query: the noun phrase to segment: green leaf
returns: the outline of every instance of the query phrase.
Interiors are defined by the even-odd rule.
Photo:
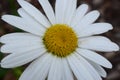
[[[13,72],[17,79],[19,78],[22,73],[24,69],[23,67],[16,67],[18,68],[14,68],[13,71]]]
[[[1,79],[5,76],[8,71],[8,69],[4,69],[0,67],[0,79]]]

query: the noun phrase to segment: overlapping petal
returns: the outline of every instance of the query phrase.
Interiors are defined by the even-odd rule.
[[[96,23],[89,25],[82,30],[80,30],[78,29],[79,31],[77,33],[78,34],[78,37],[87,37],[93,35],[101,34],[113,29],[112,25],[108,23]],[[77,29],[77,28],[76,29]]]
[[[91,79],[89,80],[94,80],[90,73],[89,73],[85,67],[87,65],[83,65],[79,59],[77,58],[76,57],[74,54],[72,55],[67,57],[68,62],[70,66],[70,67],[72,70],[77,79],[79,80],[83,79],[81,80],[86,80]],[[86,76],[87,76],[87,77],[86,78]]]
[[[38,0],[42,7],[49,20],[51,23],[52,24],[56,24],[55,14],[52,7],[49,2],[48,0]]]
[[[1,37],[0,38],[0,42],[3,43],[10,44],[11,43],[15,43],[19,45],[18,43],[23,42],[21,43],[26,42],[31,42],[29,43],[33,42],[37,42],[42,43],[42,40],[39,38],[40,37],[29,33],[23,33],[17,32],[19,33],[13,33],[7,34]]]
[[[80,61],[85,67],[94,79],[95,80],[102,80],[102,79],[98,73],[91,64],[77,53],[75,53],[77,59],[78,58]]]
[[[66,59],[62,59],[63,71],[63,80],[74,80],[73,73],[72,75],[72,70],[71,70],[69,65]]]
[[[92,51],[84,49],[79,49],[78,47],[77,51],[80,55],[96,63],[97,64],[98,64],[107,68],[112,68],[112,64],[106,59],[100,55]]]
[[[36,8],[26,1],[24,0],[17,0],[21,7],[30,15],[35,19],[41,24],[46,27],[50,27],[50,24],[46,17]]]
[[[107,75],[106,71],[99,65],[89,60],[88,61],[96,70],[99,74],[100,75],[105,78]]]
[[[87,4],[83,4],[79,6],[75,12],[73,16],[72,21],[70,26],[73,27],[75,27],[81,20],[84,16],[88,10],[88,5]]]
[[[43,48],[39,49],[38,49],[30,51],[23,53],[16,53],[18,54],[15,53],[11,54],[4,58],[1,62],[1,66],[5,68],[12,68],[20,66],[30,62],[35,59],[39,57],[44,53],[45,53],[45,52]]]
[[[22,41],[17,42],[19,43],[15,42],[3,45],[1,48],[1,52],[8,53],[17,53],[15,52],[19,53],[17,52],[22,52],[35,49],[42,48],[44,47],[42,42],[38,41],[36,41],[33,39],[30,40],[26,39],[24,39],[26,40],[22,42]]]
[[[26,69],[21,76],[19,80],[45,80],[48,74],[50,66],[51,66],[51,64],[53,61],[54,60],[52,55],[47,53],[48,54],[44,54],[44,55],[40,57],[29,65]],[[28,76],[29,74],[29,78]]]
[[[58,24],[65,24],[70,25],[72,19],[75,11],[76,9],[77,0],[68,0],[70,1],[64,0],[56,0],[55,10],[56,20]]]
[[[48,76],[48,80],[62,80],[63,72],[62,74],[63,71],[62,62],[61,58],[59,58],[55,56],[54,55],[54,60],[51,64],[50,70]]]
[[[41,24],[38,22],[37,22],[35,18],[34,18],[26,12],[23,8],[19,8],[18,10],[18,14],[23,18],[28,21],[32,23],[42,29],[41,30],[41,31],[45,31],[46,27]],[[32,27],[34,27],[33,25]]]
[[[82,48],[89,49],[97,51],[109,52],[114,51],[118,51],[119,50],[119,46],[116,44],[112,42],[107,38],[102,36],[91,36],[93,37],[81,38],[79,41],[79,47]]]
[[[2,20],[3,20],[8,23],[15,27],[16,27],[25,31],[29,32],[33,34],[41,36],[40,35],[42,36],[45,31],[45,30],[42,29],[39,25],[35,24],[34,23],[29,21],[30,20],[26,20],[23,18],[11,15],[4,15],[2,16]]]
[[[80,21],[76,26],[78,29],[80,27],[82,30],[85,26],[86,27],[90,24],[91,24],[97,20],[100,15],[99,11],[95,10],[93,11],[92,11],[86,14]]]

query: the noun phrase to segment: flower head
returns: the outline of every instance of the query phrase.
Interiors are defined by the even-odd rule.
[[[87,13],[88,9],[88,5],[87,4],[83,4],[78,7],[79,8],[76,7],[77,3],[77,0],[56,0],[55,7],[55,13],[54,11],[50,4],[48,0],[38,0],[42,7],[46,15],[46,16],[42,14],[39,10],[26,1],[22,0],[18,0],[18,4],[19,3],[21,7],[18,11],[20,17],[11,15],[4,15],[2,16],[2,20],[12,25],[25,31],[27,32],[25,32],[13,33],[5,35],[0,38],[0,42],[4,44],[1,48],[1,52],[6,53],[11,53],[1,61],[1,67],[6,68],[12,68],[20,66],[30,62],[33,61],[22,74],[19,80],[45,80],[47,77],[47,80],[74,80],[73,74],[79,80],[102,80],[101,76],[102,77],[106,77],[106,73],[104,69],[101,67],[112,68],[112,64],[106,59],[97,53],[95,52],[98,51],[107,52],[114,51],[118,51],[119,49],[118,45],[112,42],[112,41],[105,37],[101,36],[96,36],[97,34],[101,34],[108,31],[112,29],[112,25],[108,23],[94,23],[99,16],[101,14],[96,10]]]

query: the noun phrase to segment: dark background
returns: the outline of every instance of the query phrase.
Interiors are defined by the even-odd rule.
[[[94,10],[96,9],[100,11],[101,15],[97,21],[98,22],[107,22],[112,24],[114,28],[113,30],[108,32],[104,34],[101,34],[105,36],[106,36],[119,45],[120,45],[120,0],[78,0],[78,5],[82,4],[83,3],[87,3],[90,7],[89,11],[90,10]],[[120,80],[120,51],[116,52],[106,53],[99,53],[102,55],[112,62],[113,66],[113,68],[109,70],[110,69],[106,69],[106,70],[108,74],[107,78],[103,79],[106,80]],[[0,0],[0,16],[4,15],[5,14],[19,15],[17,13],[17,9],[20,7],[17,2],[16,0]],[[0,80],[17,80],[20,75],[25,68],[27,66],[22,66],[24,67],[21,67],[13,69],[6,69],[0,68]],[[5,34],[16,32],[22,32],[22,30],[15,28],[6,23],[1,20],[0,21],[0,36],[4,35]],[[27,0],[34,5],[39,9],[42,11],[43,11],[37,0]],[[54,7],[55,0],[49,0],[53,7]],[[0,53],[0,60],[5,56],[7,56]],[[2,45],[1,43],[0,45]],[[28,76],[30,76],[29,74]]]

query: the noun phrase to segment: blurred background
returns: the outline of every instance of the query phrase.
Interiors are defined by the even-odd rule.
[[[106,36],[111,39],[111,40],[119,45],[120,45],[120,0],[78,0],[78,6],[83,3],[84,3],[88,4],[90,8],[89,7],[89,11],[92,10],[96,10],[96,9],[100,11],[101,15],[97,21],[95,22],[107,22],[112,24],[114,28],[113,30],[108,32],[104,34],[101,34],[105,36]],[[102,55],[112,62],[113,66],[113,68],[111,69],[104,69],[106,70],[108,74],[107,78],[103,79],[104,80],[120,80],[120,51],[116,52],[106,53],[98,53]],[[16,0],[0,0],[0,16],[4,15],[5,14],[19,15],[17,13],[17,9],[20,7]],[[24,66],[12,69],[4,69],[0,67],[0,80],[18,80],[19,77],[27,65]],[[23,31],[10,25],[4,22],[0,19],[0,36],[4,35],[5,34],[16,32],[21,32]],[[38,8],[40,10],[43,12],[43,11],[37,0],[26,0],[28,1]],[[54,7],[55,1],[56,0],[49,0],[53,7]],[[0,54],[0,60],[7,55],[3,55],[1,52]],[[1,43],[0,46],[2,45]],[[28,76],[30,76],[29,74]]]

